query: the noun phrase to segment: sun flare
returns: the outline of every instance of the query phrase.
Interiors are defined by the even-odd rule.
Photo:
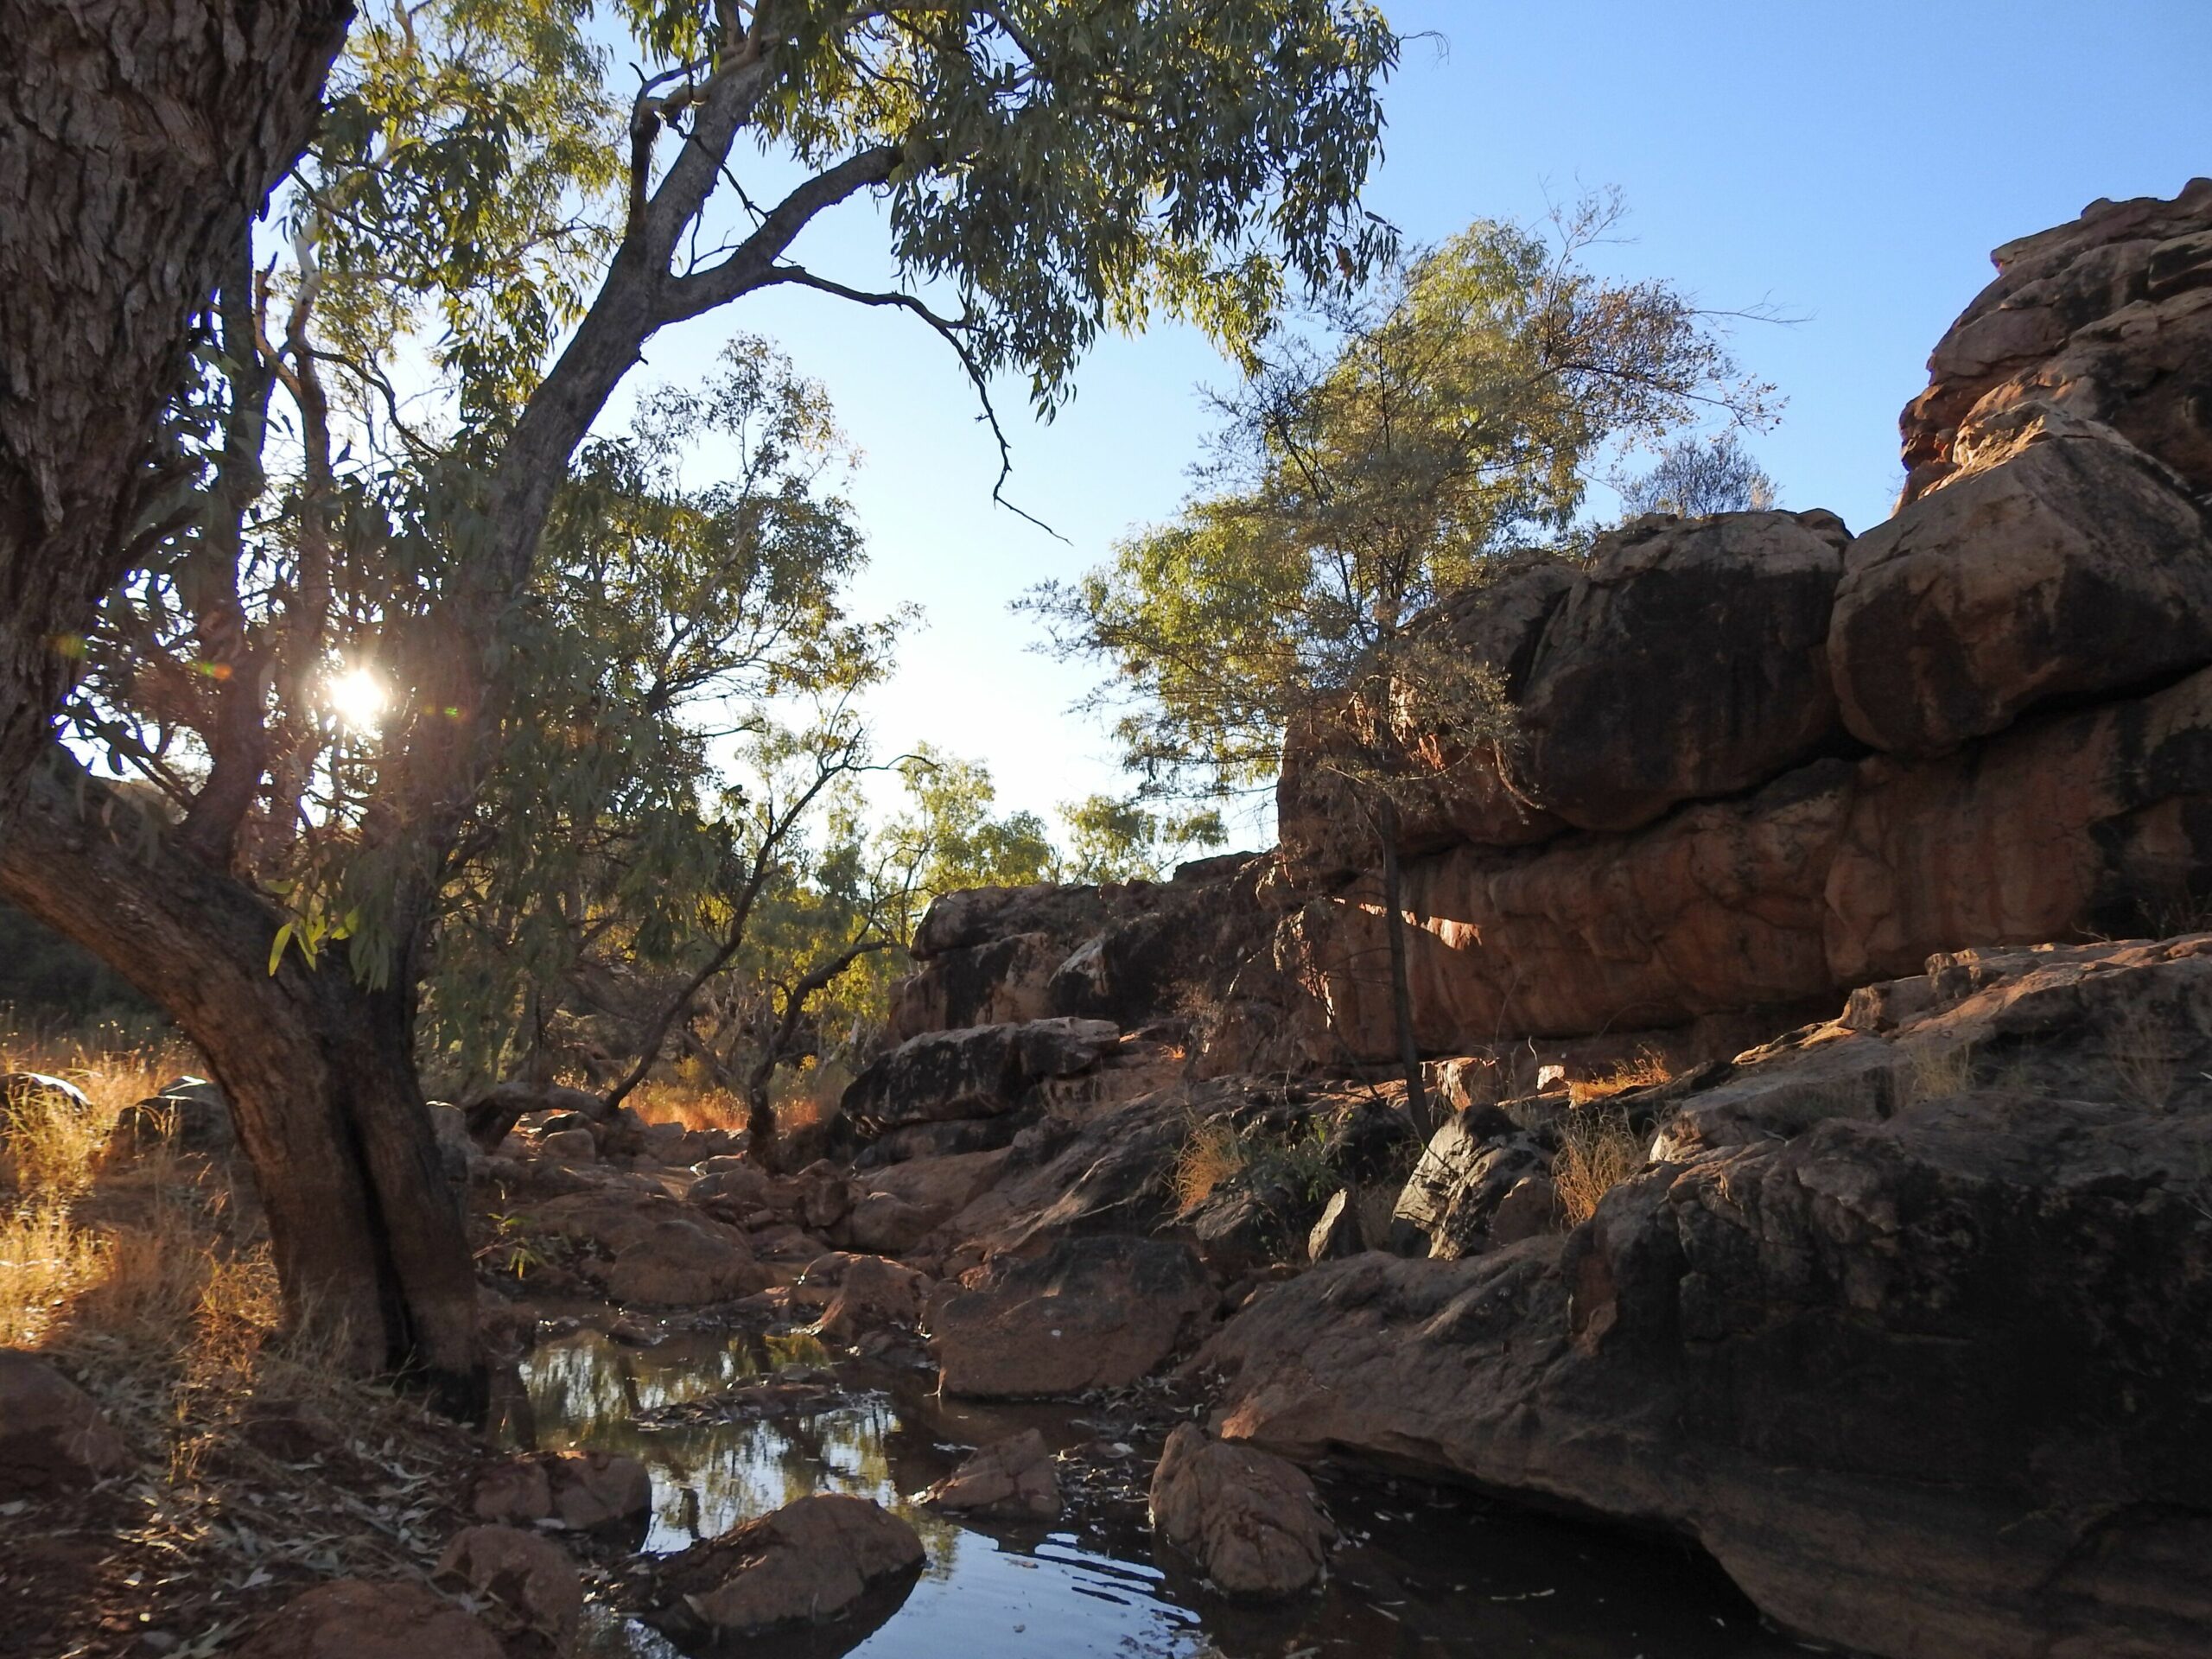
[[[354,667],[330,677],[326,692],[329,706],[340,724],[357,731],[372,730],[379,725],[391,702],[390,691],[383,678],[370,668]]]

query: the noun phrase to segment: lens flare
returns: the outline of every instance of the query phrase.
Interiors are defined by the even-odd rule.
[[[356,667],[329,677],[326,693],[329,708],[341,724],[358,732],[373,730],[379,725],[391,702],[390,691],[381,677],[367,667]]]

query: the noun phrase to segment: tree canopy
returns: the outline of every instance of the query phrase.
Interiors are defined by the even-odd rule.
[[[653,396],[626,435],[607,429],[608,402],[662,330],[776,288],[901,312],[947,343],[963,397],[1012,376],[1049,416],[1099,334],[1176,315],[1249,356],[1284,297],[1371,268],[1393,239],[1359,205],[1398,41],[1363,0],[375,0],[333,73],[327,118],[279,196],[276,233],[236,236],[162,436],[162,488],[128,556],[135,571],[85,639],[86,677],[70,713],[79,746],[167,797],[137,831],[148,857],[58,856],[70,813],[130,817],[75,777],[41,796],[41,855],[0,856],[6,893],[113,958],[181,1018],[232,1094],[267,1198],[288,1289],[351,1320],[362,1348],[468,1376],[474,1310],[457,1230],[421,1176],[433,1164],[413,1046],[426,1031],[435,1057],[509,1056],[537,1021],[523,985],[613,960],[652,965],[689,996],[790,918],[805,917],[827,963],[900,928],[896,861],[830,823],[847,780],[876,761],[850,716],[850,693],[879,670],[888,633],[842,608],[860,538],[837,490],[827,412],[773,354],[743,347],[711,383]],[[800,237],[826,213],[873,202],[884,237],[866,275],[801,263]],[[776,1024],[788,1028],[819,986],[811,970],[781,976]],[[702,768],[731,742],[747,757],[728,789]],[[645,1049],[681,1019],[682,995],[652,1019]]]
[[[1714,411],[1734,422],[1762,419],[1770,391],[1741,377],[1710,316],[1669,283],[1607,280],[1589,269],[1587,253],[1619,218],[1617,200],[1597,198],[1538,228],[1484,221],[1436,247],[1395,254],[1363,291],[1314,307],[1305,327],[1262,347],[1241,387],[1217,400],[1224,422],[1193,494],[1176,518],[1129,536],[1108,563],[1074,583],[1041,588],[1027,602],[1053,627],[1059,649],[1103,661],[1115,675],[1096,702],[1115,709],[1127,765],[1154,791],[1215,792],[1267,783],[1275,773],[1285,729],[1304,712],[1360,695],[1425,698],[1433,730],[1502,731],[1492,691],[1478,669],[1426,649],[1414,619],[1452,589],[1477,582],[1497,556],[1533,546],[1569,549],[1593,468],[1623,443],[1649,442]]]

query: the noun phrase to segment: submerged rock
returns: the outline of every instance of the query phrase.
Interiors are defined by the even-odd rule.
[[[952,1474],[925,1491],[920,1501],[935,1507],[988,1519],[1044,1521],[1058,1517],[1062,1507],[1056,1457],[1039,1430],[1033,1428],[976,1452]]]
[[[1150,1488],[1150,1508],[1154,1527],[1166,1540],[1199,1560],[1214,1586],[1231,1596],[1279,1599],[1308,1588],[1322,1578],[1335,1529],[1321,1511],[1312,1482],[1294,1464],[1253,1447],[1211,1440],[1196,1424],[1179,1424],[1168,1437]]]

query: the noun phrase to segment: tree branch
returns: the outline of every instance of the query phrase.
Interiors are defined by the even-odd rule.
[[[798,265],[776,266],[771,279],[775,283],[805,287],[866,306],[905,309],[924,320],[954,350],[978,397],[982,418],[990,428],[999,452],[1000,470],[992,492],[992,501],[1066,544],[1069,539],[1047,523],[1007,500],[1002,491],[1013,470],[1011,445],[995,409],[985,369],[963,336],[964,324],[940,315],[916,296],[901,292],[860,290],[822,276]]]

